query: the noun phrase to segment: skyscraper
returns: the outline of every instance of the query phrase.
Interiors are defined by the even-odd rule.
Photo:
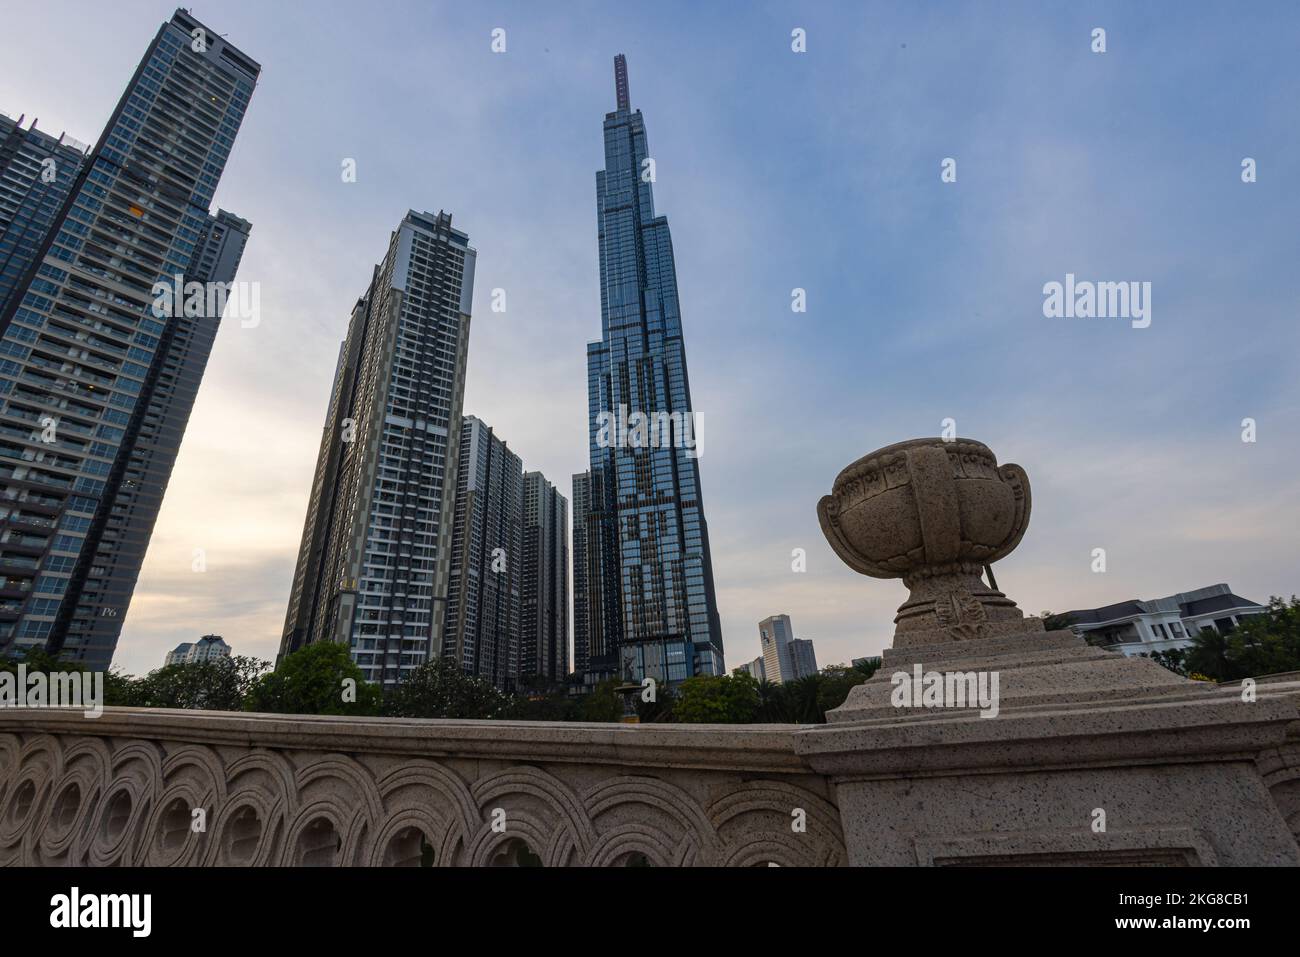
[[[159,28],[93,151],[87,157],[36,249],[18,250],[26,263],[0,313],[0,459],[0,494],[6,502],[0,546],[0,652],[22,652],[38,646],[98,669],[110,662],[219,316],[202,307],[175,318],[160,311],[159,289],[181,280],[211,283],[233,279],[230,256],[210,257],[212,272],[204,274],[200,264],[217,231],[208,210],[261,69],[257,63],[181,9]]]
[[[463,672],[485,678],[502,690],[513,690],[519,674],[522,627],[522,586],[526,550],[523,544],[524,481],[521,460],[483,421],[468,415],[462,421],[447,603],[447,624],[440,649],[443,656],[457,663]]]
[[[24,130],[21,116],[16,120],[0,113],[0,316],[5,314],[11,296],[18,283],[25,279],[84,165],[88,148],[63,134],[56,138],[37,129],[35,120]]]
[[[759,623],[761,649],[766,680],[775,684],[790,680],[793,674],[793,665],[790,655],[790,644],[794,638],[789,615],[770,616]]]
[[[281,645],[282,656],[317,640],[346,642],[367,680],[392,684],[442,648],[463,396],[476,254],[465,233],[453,228],[451,215],[409,212],[392,235],[386,256],[374,270],[371,285],[354,307],[336,370]]]
[[[541,472],[532,471],[524,473],[523,521],[522,622],[519,671],[521,679],[530,676],[552,682],[562,681],[568,675],[568,606],[569,582],[568,505],[566,500]]]
[[[794,637],[790,616],[782,614],[763,619],[759,624],[763,672],[766,680],[776,684],[792,681],[817,673],[813,643],[810,639],[798,639]]]
[[[793,680],[816,674],[818,670],[815,655],[813,641],[809,639],[796,639],[791,640],[789,652],[792,668]]]
[[[605,169],[597,173],[597,208],[601,295],[602,339],[588,344],[590,507],[587,517],[589,679],[612,675],[679,681],[696,674],[723,674],[723,651],[695,446],[696,427],[690,395],[671,237],[666,217],[655,215],[652,190],[654,171],[641,112],[631,110],[625,58],[615,58],[616,110],[604,117]]]
[[[590,498],[590,472],[586,471],[572,475],[572,562],[573,574],[573,671],[583,676],[588,670],[589,658],[588,650],[589,630],[587,520]]]

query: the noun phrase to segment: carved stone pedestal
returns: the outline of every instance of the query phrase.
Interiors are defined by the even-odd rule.
[[[911,593],[896,617],[897,631],[879,672],[829,715],[829,725],[795,733],[795,749],[810,766],[835,782],[848,856],[853,865],[1130,864],[1300,865],[1300,847],[1282,809],[1295,804],[1299,684],[1260,685],[1256,695],[1181,678],[1147,658],[1129,658],[1088,645],[1069,631],[1044,632],[1041,620],[1025,618],[1010,599],[979,577],[982,565],[1010,554],[1027,527],[1030,507],[1029,477],[1016,465],[998,466],[991,451],[977,441],[926,439],[891,445],[848,466],[818,507],[823,529],[835,552],[863,575],[902,578]]]

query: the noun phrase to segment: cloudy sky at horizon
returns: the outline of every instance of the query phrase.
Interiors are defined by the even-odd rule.
[[[824,664],[881,651],[904,587],[855,575],[833,555],[818,529],[814,506],[843,466],[881,445],[939,432],[945,418],[1030,474],[1035,508],[1024,543],[996,569],[999,583],[1028,614],[1162,596],[1222,581],[1255,601],[1300,591],[1300,377],[1296,376],[1300,66],[1294,54],[1300,15],[1290,4],[752,4],[596,4],[275,3],[223,0],[190,8],[264,67],[216,201],[254,224],[239,278],[261,283],[261,325],[222,324],[114,660],[132,674],[155,668],[173,645],[215,631],[241,654],[275,657],[338,346],[351,308],[406,209],[450,211],[479,253],[465,407],[565,492],[586,462],[585,342],[600,336],[595,207],[603,115],[613,108],[612,55],[628,55],[632,107],[643,109],[656,168],[655,205],[672,227],[694,404],[703,421],[702,478],[728,668],[758,655],[757,621],[784,611]],[[53,0],[7,10],[0,110],[93,143],[170,4],[127,0],[109,5]],[[1152,323],[1043,317],[1043,284],[1079,279],[1151,282]],[[507,312],[489,311],[490,289],[507,290]],[[1107,29],[1107,53],[1090,51],[1092,28]],[[792,288],[807,289],[807,313],[790,311]],[[791,572],[791,549],[807,549],[807,573]],[[1242,158],[1257,160],[1258,182],[1241,182]],[[940,182],[943,158],[957,159],[957,182]],[[807,30],[807,53],[790,51],[793,28]],[[1107,573],[1090,571],[1095,547],[1107,549]],[[490,51],[493,28],[506,30],[507,52]],[[1258,442],[1241,441],[1245,417],[1257,420]],[[344,158],[357,160],[357,183],[340,178]],[[206,550],[207,572],[191,571],[194,548]]]

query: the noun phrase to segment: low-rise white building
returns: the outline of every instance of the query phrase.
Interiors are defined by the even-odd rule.
[[[195,643],[183,642],[165,656],[165,665],[199,663],[223,657],[231,657],[231,648],[219,635],[205,635]]]
[[[1150,600],[1131,600],[1099,608],[1076,610],[1063,613],[1069,620],[1071,629],[1091,642],[1126,655],[1134,655],[1185,648],[1202,628],[1213,628],[1222,633],[1229,631],[1247,616],[1263,613],[1267,609],[1258,603],[1234,594],[1227,584],[1221,583],[1192,591]]]

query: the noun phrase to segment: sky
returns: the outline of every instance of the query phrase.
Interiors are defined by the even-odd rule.
[[[275,658],[337,352],[352,307],[406,210],[448,211],[479,252],[464,412],[479,416],[568,496],[571,474],[587,467],[585,343],[600,336],[595,194],[603,115],[614,108],[612,56],[627,54],[632,106],[643,111],[656,168],[655,203],[672,227],[693,403],[702,425],[702,485],[728,669],[759,655],[758,621],[785,612],[824,665],[882,651],[904,586],[852,573],[825,544],[814,509],[842,467],[878,447],[954,428],[1028,470],[1034,509],[1024,542],[995,568],[999,585],[1030,615],[1167,595],[1224,581],[1254,601],[1300,591],[1299,234],[1300,10],[1290,3],[528,3],[284,2],[230,0],[190,9],[264,67],[215,201],[254,224],[238,278],[260,284],[261,324],[222,323],[113,662],[135,675],[160,666],[166,650],[207,633],[222,634],[238,654]],[[7,8],[0,110],[94,143],[170,4],[46,1]],[[1124,319],[1046,317],[1044,284],[1077,280],[1150,283],[1150,326]],[[496,288],[506,290],[506,312],[487,308]],[[792,290],[805,289],[807,312],[792,311]],[[792,570],[793,549],[806,550],[806,572]],[[505,52],[492,51],[493,30],[505,30]],[[356,160],[355,183],[340,174],[345,159]]]

